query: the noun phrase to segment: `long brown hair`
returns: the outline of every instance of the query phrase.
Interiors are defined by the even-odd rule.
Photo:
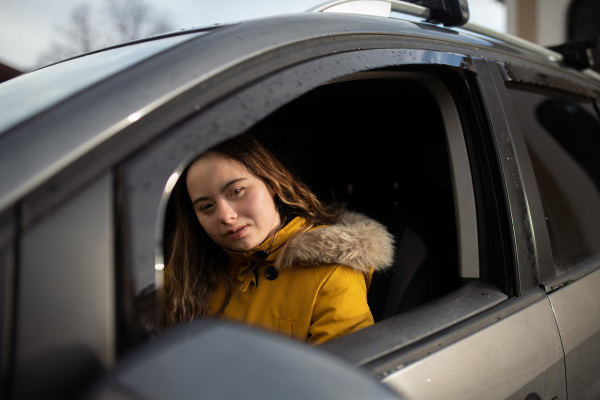
[[[165,281],[166,292],[165,317],[167,326],[199,317],[210,316],[210,301],[220,281],[226,283],[228,295],[216,314],[222,313],[231,294],[231,283],[223,266],[227,257],[222,249],[210,239],[199,223],[187,191],[186,178],[190,166],[207,154],[217,153],[237,162],[243,166],[252,174],[263,181],[274,194],[274,200],[283,223],[296,216],[303,217],[307,223],[304,229],[309,229],[313,226],[336,223],[340,212],[340,207],[321,203],[310,189],[290,172],[277,158],[256,140],[245,134],[221,143],[196,158],[184,171],[178,181],[172,194],[175,207],[175,227],[171,242]]]

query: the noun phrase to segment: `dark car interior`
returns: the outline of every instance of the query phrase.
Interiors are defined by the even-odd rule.
[[[318,88],[280,109],[257,125],[248,133],[254,135],[268,147],[325,201],[342,203],[350,210],[363,213],[387,226],[396,239],[395,265],[387,272],[375,276],[369,292],[369,303],[376,322],[438,297],[457,288],[459,284],[456,230],[452,188],[444,125],[435,100],[421,84],[411,80],[377,79],[333,83]]]
[[[384,224],[396,238],[396,263],[387,271],[375,275],[367,297],[376,322],[439,297],[459,287],[457,241],[453,195],[444,124],[437,104],[427,89],[416,81],[401,79],[376,79],[339,82],[321,86],[281,108],[248,131],[272,151],[317,194],[322,201],[341,203],[349,210],[360,212]],[[165,238],[169,237],[171,228],[167,222]],[[173,213],[170,206],[166,213]]]

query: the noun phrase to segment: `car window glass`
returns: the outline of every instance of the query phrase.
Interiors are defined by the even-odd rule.
[[[110,76],[170,47],[199,35],[199,33],[165,38],[117,48],[92,54],[53,65],[13,79],[0,85],[0,132],[5,130],[32,115],[103,79]]]
[[[600,158],[597,153],[600,146],[600,124],[593,104],[589,101],[571,99],[523,91],[513,90],[511,93],[527,144],[539,189],[546,218],[546,223],[551,243],[556,273],[560,274],[573,268],[600,254],[600,181]]]

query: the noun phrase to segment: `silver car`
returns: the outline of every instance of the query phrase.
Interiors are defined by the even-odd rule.
[[[569,45],[551,50],[468,23],[467,1],[429,1],[428,7],[392,0],[370,1],[339,1],[301,13],[177,32],[97,51],[38,70],[0,84],[0,397],[10,399],[51,398],[211,398],[598,399],[600,395],[600,78],[586,63],[585,51]],[[219,142],[242,133],[253,135],[279,155],[325,200],[336,200],[385,224],[396,237],[396,262],[392,272],[376,276],[368,294],[375,325],[314,348],[234,323],[206,320],[165,332],[160,315],[165,241],[172,229],[170,193],[179,173],[194,156]]]

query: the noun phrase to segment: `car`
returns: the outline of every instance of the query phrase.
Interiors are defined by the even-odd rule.
[[[0,348],[2,397],[7,399],[52,398],[301,398],[588,399],[600,397],[600,101],[600,76],[591,69],[584,47],[568,44],[551,50],[468,22],[466,0],[407,3],[394,0],[360,1],[341,0],[317,6],[311,11],[175,32],[96,51],[25,74],[0,85]],[[272,150],[326,201],[337,201],[384,224],[396,238],[396,261],[390,272],[376,275],[368,294],[375,325],[313,347],[232,322],[203,320],[166,331],[160,315],[167,239],[172,228],[170,193],[182,170],[195,156],[221,141],[242,134],[252,135]]]

